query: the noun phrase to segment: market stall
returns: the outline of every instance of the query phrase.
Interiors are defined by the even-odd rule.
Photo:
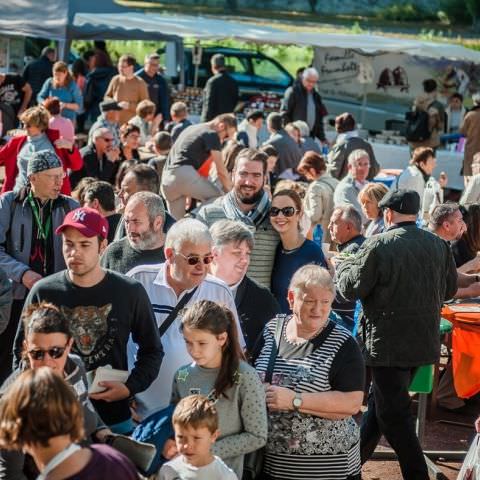
[[[386,120],[401,120],[425,75],[431,76],[431,65],[439,65],[445,70],[449,66],[449,75],[457,75],[459,79],[455,87],[469,93],[478,86],[477,73],[480,63],[480,52],[444,42],[430,42],[364,34],[359,35],[306,32],[292,32],[240,21],[233,21],[218,17],[213,18],[182,15],[143,13],[117,4],[112,1],[96,2],[92,0],[54,0],[46,6],[32,0],[13,0],[3,11],[0,20],[0,34],[19,36],[27,35],[57,39],[67,48],[71,39],[154,39],[170,41],[175,44],[174,55],[182,59],[182,42],[183,38],[210,39],[233,38],[247,42],[302,45],[315,47],[314,63],[320,71],[319,89],[325,93],[327,109],[332,101],[331,92],[339,112],[331,109],[332,114],[350,111],[371,130],[368,121],[380,112],[385,112],[377,130],[384,130]],[[408,147],[375,141],[381,167],[405,168]],[[445,170],[449,176],[449,187],[462,188],[463,184],[459,179],[460,154],[439,151],[439,170]],[[468,83],[461,74],[462,70],[468,77]],[[47,19],[39,25],[38,18]],[[419,73],[419,67],[426,69]],[[262,97],[267,92],[259,92]]]

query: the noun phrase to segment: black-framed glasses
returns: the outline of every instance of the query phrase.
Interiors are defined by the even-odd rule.
[[[34,360],[44,360],[46,353],[53,359],[58,359],[63,356],[68,346],[62,347],[58,347],[56,346],[46,350],[42,349],[33,349],[27,352]]]
[[[271,217],[275,217],[279,215],[281,213],[286,217],[291,217],[296,213],[298,213],[298,210],[291,206],[281,208],[275,207],[271,207],[269,211],[270,218]]]
[[[208,254],[202,257],[197,255],[189,255],[187,256],[181,253],[177,252],[176,253],[176,254],[181,256],[186,260],[189,265],[193,266],[203,261],[204,264],[207,265],[211,263],[213,259],[213,255],[212,254]]]

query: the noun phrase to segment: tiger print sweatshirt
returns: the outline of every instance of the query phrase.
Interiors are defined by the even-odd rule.
[[[34,285],[25,302],[25,307],[43,301],[48,301],[58,306],[70,321],[70,326],[74,340],[73,352],[81,357],[88,372],[101,366],[110,365],[115,369],[128,370],[127,345],[130,335],[138,347],[138,354],[126,384],[132,396],[145,390],[157,376],[163,355],[163,351],[151,304],[143,286],[135,280],[105,269],[105,277],[93,287],[81,287],[72,283],[66,269],[41,280]],[[131,415],[127,398],[116,402],[92,401],[104,422],[110,426],[120,424],[130,419]],[[18,363],[24,334],[21,322],[15,341],[15,356]]]

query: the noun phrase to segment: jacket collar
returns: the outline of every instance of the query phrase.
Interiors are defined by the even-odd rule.
[[[394,230],[395,229],[404,227],[409,226],[416,226],[416,222],[414,221],[406,221],[404,222],[400,222],[396,224],[390,226],[386,231]]]

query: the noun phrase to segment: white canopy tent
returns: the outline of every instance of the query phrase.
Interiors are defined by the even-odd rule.
[[[121,29],[127,31],[142,31],[146,34],[150,33],[186,37],[193,37],[197,39],[215,39],[234,38],[243,41],[261,43],[290,44],[309,46],[347,48],[361,51],[369,54],[390,53],[402,53],[433,58],[447,58],[453,60],[462,60],[480,63],[480,52],[457,45],[441,42],[431,42],[365,34],[347,34],[304,32],[293,32],[266,26],[259,26],[249,23],[197,16],[143,13],[80,13],[74,14],[73,27],[81,31],[81,37],[88,38],[92,31],[98,36],[100,31],[107,39],[109,33]]]

